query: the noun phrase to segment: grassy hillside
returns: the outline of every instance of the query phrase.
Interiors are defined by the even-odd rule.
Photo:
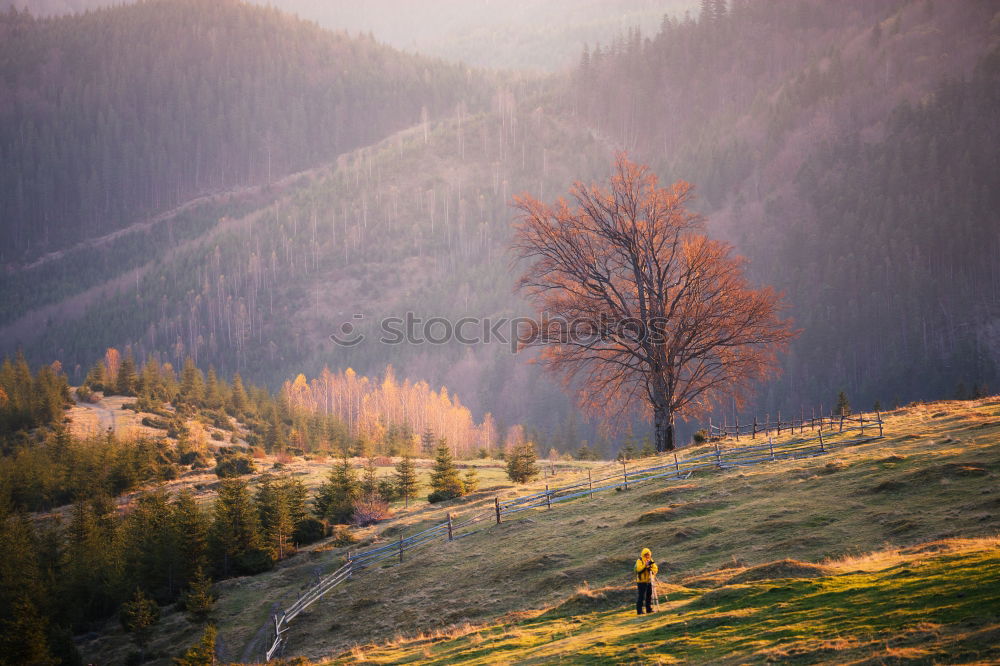
[[[656,615],[639,618],[616,603],[626,590],[581,588],[565,602],[535,617],[518,623],[462,628],[449,635],[423,637],[382,648],[354,650],[331,663],[554,663],[675,663],[682,662],[732,664],[751,662],[844,663],[988,663],[999,658],[997,608],[1000,603],[1000,539],[943,540],[907,549],[879,552],[865,558],[848,558],[817,566],[788,561],[748,569],[740,573],[727,572],[728,581],[710,589],[677,585],[660,586],[665,596]]]
[[[539,511],[520,513],[498,526],[491,523],[452,543],[441,542],[375,571],[366,572],[327,595],[292,622],[286,654],[318,659],[470,661],[491,658],[483,649],[511,649],[510,660],[542,658],[533,652],[563,638],[564,656],[587,650],[595,659],[635,647],[637,659],[684,650],[690,660],[717,659],[731,650],[739,659],[796,656],[811,635],[868,654],[918,640],[921,632],[936,631],[935,647],[957,654],[982,640],[974,634],[996,624],[995,601],[987,591],[987,567],[997,559],[998,506],[997,475],[1000,470],[1000,398],[917,405],[886,414],[885,438],[834,450],[825,457],[696,475],[682,482],[656,482],[625,492],[609,492]],[[216,619],[228,659],[258,660],[272,603],[287,607],[319,574],[339,567],[347,548],[325,543],[263,575],[220,583]],[[466,500],[398,512],[397,518],[365,531],[352,549],[409,534],[442,520],[448,511],[461,515],[501,498],[526,493],[528,488],[486,483],[483,491]],[[660,565],[672,612],[650,618],[650,625],[632,625],[629,569],[642,545],[651,547]],[[166,612],[151,649],[166,657],[198,634],[179,614]],[[111,627],[107,636],[82,646],[85,658],[106,660],[127,650],[127,637]],[[754,567],[786,559],[806,562],[789,569],[797,580],[776,586],[757,579],[784,575]],[[830,610],[829,599],[855,611],[843,618]],[[573,476],[569,471],[547,480],[558,485]],[[648,655],[667,636],[675,642]],[[692,638],[685,633],[694,626],[702,630]],[[891,591],[895,585],[913,599]],[[758,621],[771,633],[759,634]]]
[[[363,593],[347,586],[323,602],[295,628],[289,653],[322,656],[324,643],[365,642],[363,623],[371,633],[393,632],[392,623],[430,631],[511,611],[533,612],[521,623],[516,613],[455,640],[421,638],[341,655],[340,660],[372,662],[401,660],[455,662],[498,659],[543,663],[560,657],[583,662],[617,658],[737,662],[760,658],[828,660],[842,647],[851,656],[985,657],[997,624],[998,501],[996,478],[1000,465],[1000,400],[972,403],[941,403],[913,407],[888,414],[885,439],[833,452],[828,457],[735,470],[574,503],[491,529],[420,559],[365,580]],[[664,613],[641,625],[633,619],[628,569],[643,544],[654,549],[670,597]],[[375,602],[355,622],[345,621],[343,610],[362,598]],[[785,558],[815,562],[818,566],[760,567]],[[790,577],[778,586],[768,580]]]

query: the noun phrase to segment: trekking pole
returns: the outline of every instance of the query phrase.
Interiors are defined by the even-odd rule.
[[[650,579],[652,602],[652,607],[657,613],[659,610],[659,604],[658,593],[656,585],[656,576],[650,571]]]

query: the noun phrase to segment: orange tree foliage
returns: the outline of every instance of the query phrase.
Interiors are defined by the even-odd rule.
[[[683,181],[661,189],[654,174],[620,154],[608,187],[575,183],[570,192],[576,207],[561,199],[552,207],[527,195],[514,198],[520,213],[513,248],[526,266],[517,286],[539,309],[543,319],[522,339],[524,347],[541,346],[539,360],[578,388],[581,405],[606,417],[619,417],[640,406],[652,413],[657,451],[674,449],[674,416],[694,416],[727,399],[742,403],[752,387],[777,371],[777,354],[795,334],[788,320],[780,318],[781,298],[771,287],[753,288],[744,275],[744,259],[733,255],[728,245],[701,234],[702,218],[687,209],[693,188]]]

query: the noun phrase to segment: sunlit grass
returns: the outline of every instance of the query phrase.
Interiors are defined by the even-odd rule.
[[[977,640],[978,634],[998,627],[1000,601],[1000,540],[957,540],[940,544],[943,552],[872,554],[864,562],[890,564],[884,568],[817,578],[765,580],[749,584],[724,586],[708,591],[685,590],[674,600],[661,603],[661,613],[637,619],[631,609],[616,608],[566,616],[542,615],[514,626],[486,626],[452,635],[424,636],[387,646],[370,646],[363,651],[364,663],[547,663],[557,660],[568,663],[596,663],[633,659],[646,663],[703,662],[722,663],[779,660],[850,663],[859,659],[886,658],[946,660],[950,657],[987,661],[1000,655],[1000,646]],[[328,663],[362,662],[349,652]]]

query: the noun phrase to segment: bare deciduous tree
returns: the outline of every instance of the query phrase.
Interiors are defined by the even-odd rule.
[[[513,250],[527,265],[517,285],[541,311],[543,318],[533,333],[522,338],[522,347],[541,346],[539,360],[578,388],[581,405],[613,420],[643,405],[653,418],[657,451],[675,449],[674,417],[699,415],[725,399],[741,404],[754,384],[777,372],[777,354],[795,334],[789,320],[780,318],[781,298],[771,287],[752,288],[744,274],[744,259],[732,255],[730,246],[701,234],[702,218],[687,209],[693,189],[684,181],[661,189],[654,174],[620,154],[608,187],[577,183],[569,190],[577,206],[573,207],[563,199],[551,206],[526,195],[514,198],[520,213]]]

